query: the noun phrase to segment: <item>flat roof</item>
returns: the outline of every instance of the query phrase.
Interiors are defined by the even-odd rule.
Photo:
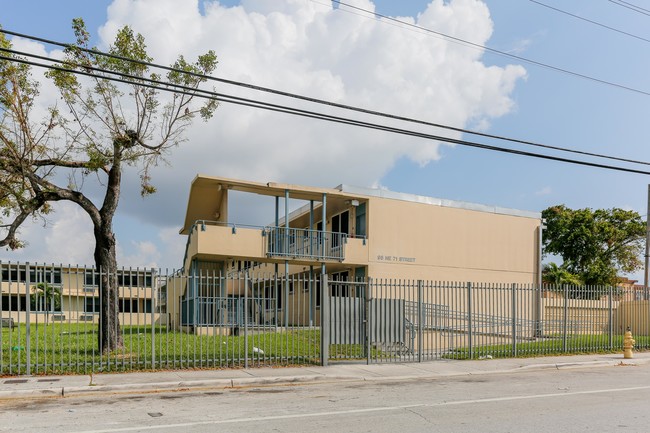
[[[211,220],[220,208],[226,190],[232,190],[268,196],[284,197],[289,190],[289,197],[293,199],[321,202],[324,193],[329,197],[347,200],[375,197],[413,202],[437,206],[457,208],[483,212],[539,219],[541,213],[466,202],[443,199],[406,193],[394,192],[386,189],[357,187],[342,184],[334,188],[323,188],[281,183],[271,182],[265,183],[202,175],[198,174],[192,182],[189,196],[184,225],[179,233],[187,234],[196,220]],[[304,206],[291,212],[290,217],[302,213]]]
[[[335,188],[346,193],[364,196],[376,197],[420,203],[444,207],[458,208],[483,212],[524,217],[537,219],[541,219],[541,212],[528,211],[489,205],[424,196],[414,194],[397,192],[379,188],[366,188],[341,184]]]

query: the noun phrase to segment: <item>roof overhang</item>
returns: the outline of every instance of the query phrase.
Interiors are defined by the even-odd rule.
[[[180,231],[181,234],[187,234],[194,223],[199,220],[216,220],[215,215],[221,207],[225,194],[230,190],[275,197],[285,197],[287,190],[291,199],[321,202],[324,194],[329,198],[346,200],[367,198],[363,195],[352,193],[345,193],[338,189],[313,187],[272,182],[264,183],[201,175],[197,175],[191,185],[185,219],[183,227]]]

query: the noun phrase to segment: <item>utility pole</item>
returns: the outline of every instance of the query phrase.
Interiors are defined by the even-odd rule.
[[[646,241],[645,256],[644,279],[644,284],[645,292],[648,293],[649,273],[650,249],[650,183],[648,186],[648,197],[647,206],[646,221],[647,219],[646,228]]]

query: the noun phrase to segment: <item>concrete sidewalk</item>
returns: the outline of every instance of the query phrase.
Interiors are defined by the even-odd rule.
[[[0,400],[19,399],[51,398],[78,395],[114,394],[219,389],[350,381],[374,381],[431,379],[456,376],[523,372],[532,370],[607,367],[643,365],[650,363],[650,352],[634,353],[634,358],[625,360],[622,354],[602,354],[509,359],[490,359],[470,361],[440,360],[415,363],[369,365],[346,363],[335,363],[326,367],[314,366],[211,370],[185,370],[83,375],[47,376],[24,376],[0,378]]]

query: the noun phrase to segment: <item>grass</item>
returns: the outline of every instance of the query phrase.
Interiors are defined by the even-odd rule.
[[[2,328],[0,335],[0,375],[26,374],[27,370],[27,359],[29,354],[30,374],[89,374],[95,372],[113,372],[189,368],[228,368],[250,366],[312,365],[320,364],[320,331],[316,329],[301,329],[265,332],[249,335],[246,339],[242,336],[213,336],[188,334],[176,331],[168,331],[163,327],[139,326],[123,326],[124,346],[111,354],[102,354],[97,351],[97,324],[33,324],[30,329],[30,346],[27,345],[27,329],[23,323],[14,329]],[[573,335],[564,340],[560,335],[516,344],[516,356],[520,357],[588,353],[604,353],[621,352],[623,343],[623,335],[613,336],[611,342],[607,335]],[[494,344],[490,345],[475,345],[471,350],[467,347],[456,348],[444,354],[442,358],[453,359],[510,358],[515,356],[513,344]],[[365,346],[357,344],[331,344],[330,349],[330,359],[366,359]],[[636,336],[635,349],[650,349],[650,336]],[[373,359],[383,359],[393,357],[393,353],[373,347],[370,354]]]
[[[102,354],[97,352],[97,326],[88,324],[49,324],[30,327],[29,355],[32,374],[55,374],[103,372],[179,368],[224,368],[251,365],[316,364],[320,362],[320,334],[318,330],[292,330],[281,332],[267,332],[251,335],[246,339],[242,336],[200,336],[167,330],[161,327],[141,326],[123,326],[124,347],[111,354]],[[0,374],[25,374],[27,365],[27,340],[25,324],[12,329],[3,328],[0,334]]]
[[[547,356],[573,354],[611,353],[622,352],[623,342],[623,335],[612,336],[611,345],[609,335],[590,335],[576,335],[567,337],[566,344],[561,337],[550,338],[527,342],[517,342],[516,347],[516,357]],[[513,344],[497,344],[473,347],[470,353],[469,347],[458,348],[444,355],[443,358],[464,360],[471,359],[482,359],[489,356],[493,358],[511,358],[515,356]],[[650,349],[650,336],[636,336],[635,341],[635,349]]]

